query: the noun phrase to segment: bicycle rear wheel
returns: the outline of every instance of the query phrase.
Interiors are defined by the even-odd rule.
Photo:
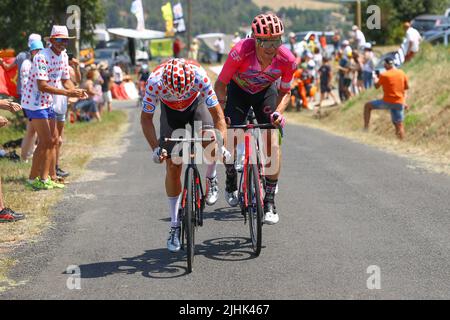
[[[247,211],[249,222],[250,235],[251,239],[252,245],[253,250],[256,256],[260,255],[262,244],[262,224],[263,218],[262,195],[261,193],[262,189],[261,180],[260,180],[258,171],[256,165],[249,165],[248,169],[247,184],[248,204]]]
[[[186,240],[187,254],[187,261],[188,273],[191,273],[193,269],[194,258],[195,252],[195,216],[196,204],[194,182],[194,173],[191,169],[187,176],[186,183],[186,199],[184,211],[184,217],[183,221]]]

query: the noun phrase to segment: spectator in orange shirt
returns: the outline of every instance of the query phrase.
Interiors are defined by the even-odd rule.
[[[385,58],[384,66],[387,71],[375,79],[375,87],[377,88],[382,87],[384,92],[384,96],[382,100],[377,100],[370,102],[365,105],[364,116],[364,130],[367,131],[369,127],[370,118],[372,109],[379,110],[381,109],[390,110],[393,123],[395,127],[397,137],[401,140],[405,138],[404,123],[403,125],[404,117],[404,109],[408,110],[409,108],[406,104],[406,93],[409,88],[408,83],[408,79],[405,73],[401,70],[395,68],[393,58]]]
[[[294,72],[292,84],[291,95],[291,105],[296,107],[297,111],[301,111],[301,107],[308,110],[308,93],[307,88],[312,84],[314,79],[311,75],[306,69],[306,63],[299,65],[297,70]],[[301,100],[301,105],[299,104]]]

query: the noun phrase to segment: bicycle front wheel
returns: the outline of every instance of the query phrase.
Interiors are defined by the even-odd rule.
[[[262,244],[262,225],[263,219],[262,192],[262,186],[261,181],[259,176],[259,172],[256,165],[249,165],[248,169],[247,182],[248,203],[247,212],[249,222],[250,234],[252,245],[253,250],[256,256],[260,255]]]
[[[194,183],[194,173],[191,169],[187,176],[186,183],[186,199],[184,211],[184,227],[186,239],[187,253],[187,261],[188,273],[191,273],[193,269],[194,258],[195,252],[195,213],[196,197]]]

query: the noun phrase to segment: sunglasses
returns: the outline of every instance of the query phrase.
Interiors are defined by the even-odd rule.
[[[68,39],[60,38],[55,38],[54,40],[58,43],[68,43],[69,41]]]
[[[275,48],[275,49],[279,48],[282,44],[282,40],[281,39],[273,40],[265,40],[257,38],[256,37],[256,42],[259,47],[267,49],[271,48]]]

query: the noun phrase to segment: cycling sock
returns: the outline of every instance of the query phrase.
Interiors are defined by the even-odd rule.
[[[208,165],[206,173],[206,177],[210,179],[211,179],[215,178],[217,174],[216,169],[217,165],[215,161],[213,164]]]
[[[171,227],[179,227],[180,225],[178,214],[180,202],[180,196],[175,196],[177,197],[168,197],[169,207],[170,214],[171,220]]]
[[[278,180],[273,180],[266,178],[266,185],[265,192],[266,192],[264,201],[267,202],[274,203],[275,193]]]
[[[234,163],[230,164],[225,164],[226,172],[227,177],[231,177],[236,175],[237,173],[235,168]]]

